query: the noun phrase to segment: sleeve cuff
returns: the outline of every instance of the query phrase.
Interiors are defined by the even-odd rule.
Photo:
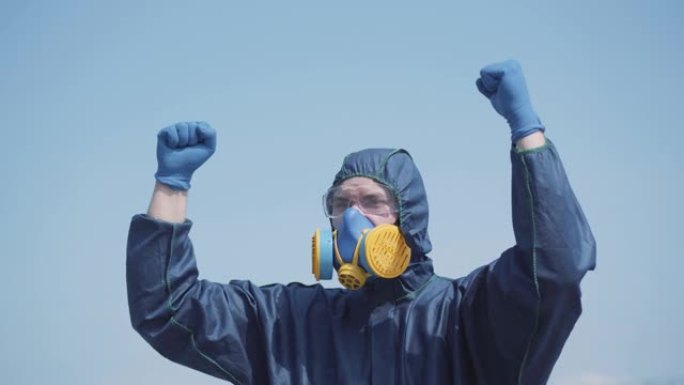
[[[148,224],[153,224],[160,228],[168,227],[169,229],[175,226],[178,226],[189,229],[193,224],[191,220],[186,218],[183,223],[177,223],[169,222],[152,217],[146,214],[139,214],[133,215],[132,222],[148,222]]]
[[[521,149],[517,147],[516,147],[514,143],[512,145],[512,151],[516,154],[524,155],[530,153],[540,152],[545,150],[553,145],[551,141],[547,138],[545,136],[545,142],[542,146],[526,149]]]

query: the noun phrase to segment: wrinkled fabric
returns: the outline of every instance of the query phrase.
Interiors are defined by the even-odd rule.
[[[511,151],[513,224],[516,244],[502,253],[497,259],[462,278],[452,279],[435,275],[428,254],[431,246],[427,234],[427,202],[420,178],[408,154],[402,151],[387,157],[388,151],[349,156],[333,184],[353,175],[375,174],[375,179],[395,189],[402,204],[401,229],[419,255],[399,279],[372,279],[360,290],[326,289],[319,285],[299,284],[257,286],[246,280],[220,284],[199,279],[189,231],[193,223],[171,224],[140,215],[132,217],[127,250],[128,298],[132,325],[149,344],[168,359],[240,385],[251,384],[471,384],[544,384],[581,311],[579,282],[587,271],[594,268],[596,248],[592,233],[570,186],[552,142],[543,147],[525,152]]]

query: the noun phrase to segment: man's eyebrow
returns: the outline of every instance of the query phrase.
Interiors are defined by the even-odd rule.
[[[369,192],[364,194],[364,197],[369,198],[386,198],[387,196],[388,195],[384,192],[374,191],[376,192]]]

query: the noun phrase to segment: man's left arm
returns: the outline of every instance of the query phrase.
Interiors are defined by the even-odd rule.
[[[530,150],[544,146],[546,144],[546,140],[545,136],[542,132],[538,131],[527,136],[522,138],[516,142],[516,148],[520,150]]]
[[[554,144],[547,140],[545,145],[531,149],[515,148],[511,151],[512,173],[512,195],[513,225],[517,244],[500,258],[498,269],[492,277],[500,288],[518,294],[519,298],[506,298],[509,294],[501,292],[502,297],[514,304],[516,313],[525,311],[532,328],[523,328],[529,335],[519,374],[519,383],[534,384],[538,378],[547,378],[581,312],[581,299],[580,282],[587,271],[595,269],[596,244],[589,225],[572,189]],[[503,327],[513,333],[522,329],[509,329],[510,325]]]
[[[581,208],[572,190],[554,145],[543,136],[544,127],[532,109],[519,65],[513,61],[485,67],[478,83],[481,92],[489,98],[495,109],[509,121],[514,146],[511,151],[513,221],[516,245],[503,253],[499,259],[473,274],[461,311],[462,325],[477,375],[489,383],[545,384],[564,344],[581,312],[579,283],[585,273],[595,266],[595,241]]]

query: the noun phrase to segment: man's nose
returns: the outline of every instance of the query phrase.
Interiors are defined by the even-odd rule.
[[[364,215],[366,215],[366,213],[362,206],[357,202],[351,201],[348,207],[348,208],[352,208],[356,210]]]

